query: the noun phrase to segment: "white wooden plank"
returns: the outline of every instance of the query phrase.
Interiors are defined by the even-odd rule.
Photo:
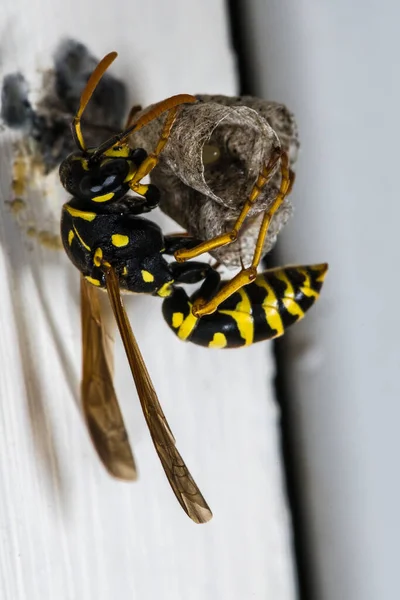
[[[63,254],[45,249],[21,232],[4,202],[10,199],[11,169],[11,137],[4,131],[1,138],[0,182],[1,186],[0,321],[1,378],[0,457],[1,597],[12,600],[55,598],[59,600],[127,598],[213,599],[273,598],[292,600],[294,596],[293,570],[290,547],[290,526],[283,489],[277,427],[277,414],[271,386],[273,368],[268,345],[233,352],[214,352],[181,343],[172,336],[162,319],[158,298],[136,298],[128,303],[133,327],[181,451],[215,513],[210,524],[196,527],[182,512],[171,493],[151,443],[120,344],[117,349],[116,386],[139,464],[140,482],[131,485],[115,482],[105,473],[92,448],[77,405],[80,362],[80,334],[77,274]],[[98,57],[115,48],[121,54],[112,71],[128,82],[131,101],[146,104],[177,92],[235,93],[234,60],[230,52],[224,3],[211,0],[202,3],[121,1],[117,4],[7,0],[2,8],[2,75],[20,69],[39,94],[42,69],[50,68],[52,52],[65,35],[83,41]],[[65,194],[54,179],[48,203],[57,215]],[[156,216],[167,232],[177,229],[165,216]]]
[[[399,5],[395,0],[362,2],[341,0],[334,2],[270,2],[267,11],[263,0],[248,1],[244,28],[248,33],[248,48],[258,93],[268,93],[293,107],[298,119],[302,148],[293,199],[297,211],[280,238],[281,251],[286,260],[329,261],[330,268],[321,299],[312,314],[289,333],[293,423],[304,511],[304,525],[312,571],[313,598],[328,600],[383,600],[399,597],[399,515],[400,489],[398,473],[400,404],[398,299],[400,286],[397,274],[399,197],[396,175],[398,171],[398,109],[400,98],[398,71],[400,40],[398,33]]]

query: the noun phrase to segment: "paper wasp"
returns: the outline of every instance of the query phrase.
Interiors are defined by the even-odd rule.
[[[92,94],[103,74],[116,57],[116,53],[110,53],[100,62],[92,74],[83,93],[72,127],[78,150],[66,158],[60,166],[60,178],[64,187],[74,197],[63,206],[61,224],[62,241],[68,256],[81,273],[83,361],[82,403],[89,430],[98,453],[108,471],[118,478],[131,480],[136,478],[135,464],[113,385],[111,360],[106,338],[96,287],[106,289],[118,326],[152,440],[173,491],[185,512],[197,523],[207,522],[213,515],[175,446],[175,441],[160,405],[125,311],[120,291],[154,294],[164,298],[163,313],[167,322],[180,338],[211,347],[229,347],[243,345],[281,335],[286,327],[301,317],[318,296],[326,270],[326,265],[286,268],[260,274],[246,288],[231,286],[228,294],[220,289],[220,275],[211,265],[195,262],[167,262],[163,255],[175,257],[180,250],[205,247],[186,235],[164,236],[156,224],[139,216],[156,208],[160,194],[154,185],[145,185],[140,182],[155,166],[176,118],[179,104],[195,102],[194,96],[179,95],[156,104],[126,129],[95,148],[86,148],[81,129],[81,117]],[[163,113],[167,113],[156,150],[149,155],[142,149],[130,149],[127,137]],[[212,302],[217,297],[214,314],[201,318],[195,314],[196,303]],[[202,282],[199,290],[190,299],[179,284]],[[251,202],[267,176],[264,172],[257,182]],[[283,178],[282,198],[287,191],[289,178]],[[129,189],[135,192],[142,198],[127,196]]]

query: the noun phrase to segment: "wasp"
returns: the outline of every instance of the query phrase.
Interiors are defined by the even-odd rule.
[[[182,254],[204,248],[204,243],[186,235],[164,235],[158,225],[141,216],[158,206],[160,195],[155,185],[142,183],[143,178],[155,167],[177,117],[180,104],[196,102],[195,97],[183,94],[169,98],[155,105],[137,119],[129,119],[127,129],[94,148],[86,148],[81,127],[81,117],[100,79],[117,55],[114,51],[104,57],[93,72],[82,94],[80,104],[72,123],[72,132],[78,149],[64,160],[60,167],[60,181],[72,197],[62,208],[61,225],[62,242],[69,258],[81,273],[81,313],[82,317],[83,371],[81,390],[83,410],[94,445],[107,470],[118,479],[131,480],[136,479],[136,467],[113,385],[112,360],[96,287],[106,290],[123,342],[145,418],[156,450],[175,496],[188,516],[197,523],[206,523],[213,515],[176,447],[175,440],[161,407],[123,305],[121,291],[158,295],[163,301],[162,309],[165,320],[179,338],[208,347],[225,348],[250,344],[282,335],[285,328],[301,318],[318,297],[327,268],[326,264],[276,269],[258,275],[245,285],[230,287],[228,294],[217,270],[209,264],[196,261],[188,262]],[[155,151],[149,154],[141,148],[132,149],[128,142],[129,135],[165,113],[165,122]],[[196,307],[215,301],[213,314],[202,316],[196,313]],[[202,284],[190,298],[180,284]],[[266,180],[264,172],[251,199]],[[129,190],[135,192],[137,196],[128,195]],[[279,196],[284,196],[286,190],[282,189]]]

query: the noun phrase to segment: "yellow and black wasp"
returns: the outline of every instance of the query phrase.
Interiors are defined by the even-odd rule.
[[[117,56],[115,52],[106,56],[97,66],[86,85],[72,128],[78,150],[66,158],[60,166],[60,180],[72,197],[62,208],[61,231],[63,244],[69,258],[82,274],[81,282],[83,360],[82,403],[89,430],[98,453],[108,471],[116,477],[127,480],[136,479],[135,464],[113,386],[112,363],[96,288],[106,289],[123,342],[150,434],[172,489],[185,512],[197,523],[208,522],[212,513],[175,446],[175,441],[160,405],[122,303],[121,291],[152,294],[163,298],[163,317],[179,338],[209,347],[226,348],[246,345],[283,335],[285,328],[301,318],[318,297],[327,268],[326,264],[275,269],[257,275],[255,263],[231,282],[221,282],[217,270],[208,264],[185,260],[235,239],[250,206],[267,180],[271,164],[261,173],[232,233],[220,239],[203,242],[184,235],[163,235],[158,225],[140,216],[155,208],[159,201],[159,191],[154,185],[141,183],[154,167],[167,141],[181,104],[196,102],[193,96],[179,95],[160,102],[136,120],[131,118],[129,127],[95,148],[86,148],[81,129],[81,117],[102,75]],[[128,143],[128,136],[164,113],[166,117],[156,150],[149,155],[142,149],[131,149]],[[273,208],[261,226],[264,237],[273,213],[290,188],[287,163],[283,157],[281,189]],[[180,284],[202,282],[194,296],[189,297]],[[129,189],[141,197],[128,196]],[[176,258],[168,263],[164,255]],[[256,254],[263,241],[260,236]]]

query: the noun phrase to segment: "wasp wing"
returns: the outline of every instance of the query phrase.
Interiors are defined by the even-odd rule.
[[[169,482],[177,498],[183,509],[190,518],[197,523],[204,523],[212,519],[212,513],[186,466],[175,445],[175,441],[162,410],[142,356],[134,336],[120,295],[118,277],[113,269],[109,268],[106,272],[106,285],[109,297],[123,342],[145,418],[156,450]]]
[[[113,341],[107,334],[104,320],[102,314],[98,290],[81,276],[81,308],[82,330],[82,376],[81,393],[83,410],[91,437],[98,454],[105,467],[110,474],[122,480],[135,480],[137,476],[135,463],[113,384]]]

